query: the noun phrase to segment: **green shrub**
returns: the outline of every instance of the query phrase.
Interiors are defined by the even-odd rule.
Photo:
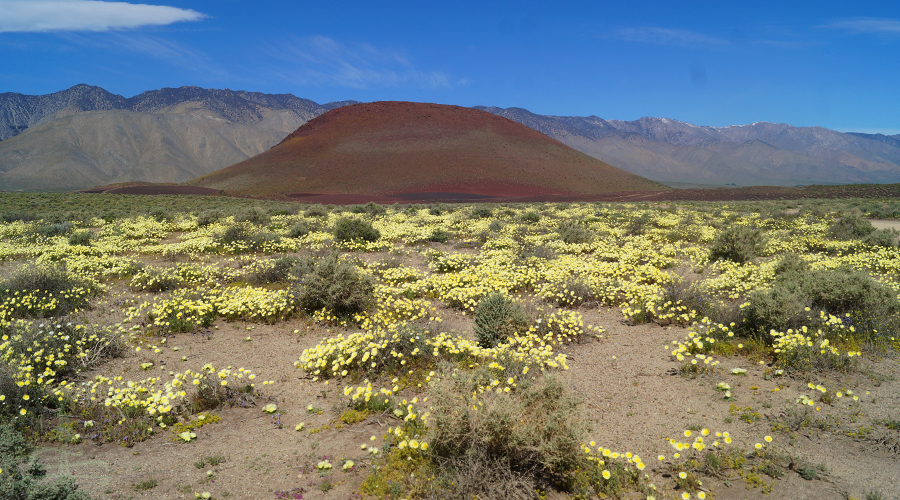
[[[239,223],[245,222],[257,225],[264,225],[268,223],[270,219],[269,214],[263,209],[259,207],[253,207],[248,209],[241,211],[235,215],[234,220]]]
[[[207,210],[200,213],[197,218],[197,227],[205,227],[210,225],[218,221],[221,217],[220,211],[212,210]]]
[[[271,243],[276,243],[280,240],[280,236],[272,232],[260,230],[248,222],[236,222],[223,230],[218,236],[219,242],[239,250],[259,251],[265,248],[266,244]]]
[[[490,218],[493,214],[493,210],[487,207],[481,206],[472,209],[471,214],[471,219],[481,219]]]
[[[475,311],[475,335],[480,346],[487,348],[493,347],[511,337],[514,333],[523,332],[527,327],[528,321],[520,305],[513,299],[504,294],[494,293],[481,299]]]
[[[78,491],[78,487],[73,478],[62,476],[49,481],[41,481],[46,474],[46,469],[35,457],[28,457],[34,449],[11,424],[0,425],[0,468],[4,472],[0,474],[0,498],[14,500],[89,500],[90,496],[86,492]]]
[[[441,228],[437,228],[432,231],[428,238],[428,241],[435,242],[445,243],[452,238],[452,234],[449,232]]]
[[[869,221],[857,215],[849,215],[835,221],[830,228],[830,233],[834,238],[843,240],[856,239],[862,239],[876,230]]]
[[[895,232],[889,229],[875,230],[862,239],[863,243],[871,246],[888,248],[892,248],[896,246],[895,241]]]
[[[809,314],[804,310],[811,305],[811,300],[800,289],[779,284],[769,290],[753,292],[749,297],[750,306],[746,307],[747,325],[752,333],[751,335],[761,341],[768,343],[772,340],[768,334],[773,329],[783,332],[790,328],[795,328],[801,325]]]
[[[760,254],[764,248],[765,244],[764,236],[760,230],[746,226],[730,226],[718,233],[710,248],[710,261],[729,260],[738,263],[744,263],[749,261]]]
[[[324,217],[328,215],[329,211],[325,206],[320,204],[319,204],[309,206],[304,212],[304,216],[309,217]]]
[[[90,246],[92,239],[92,233],[86,229],[81,231],[77,231],[73,233],[69,236],[68,241],[69,245],[74,246]]]
[[[528,223],[536,223],[540,221],[541,215],[534,211],[529,211],[521,216],[521,221]]]
[[[0,214],[0,222],[7,223],[20,222],[26,222],[33,221],[37,218],[33,214],[22,212],[4,212]]]
[[[36,231],[38,235],[45,237],[50,237],[67,235],[73,230],[73,225],[69,222],[61,222],[40,227]]]
[[[148,213],[149,216],[158,222],[164,222],[168,221],[172,219],[171,215],[166,211],[162,209],[155,209]]]
[[[784,255],[777,263],[774,269],[777,277],[789,273],[804,273],[809,270],[809,263],[798,254],[790,253]]]
[[[319,261],[312,271],[304,275],[300,281],[293,286],[292,294],[299,308],[308,313],[316,311],[324,308],[344,317],[366,310],[372,302],[374,286],[372,277],[359,272],[356,266],[343,260],[335,253]]]
[[[494,220],[489,224],[488,229],[490,232],[494,232],[495,233],[500,231],[504,226],[503,222],[502,222],[498,220]]]
[[[561,240],[565,243],[570,244],[578,244],[585,243],[591,240],[592,234],[580,222],[573,220],[567,220],[559,223],[557,231]]]
[[[360,241],[372,242],[377,241],[381,233],[368,222],[364,220],[352,218],[341,218],[335,224],[333,232],[334,239],[339,242]]]
[[[288,230],[288,236],[292,238],[299,238],[304,236],[308,234],[310,230],[308,225],[305,221],[300,221],[290,226]]]
[[[299,271],[296,276],[302,276],[311,266],[311,259],[292,256],[283,256],[267,262],[265,266],[258,270],[247,275],[245,281],[255,284],[263,284],[280,282],[285,281],[292,276],[295,270]]]
[[[630,220],[626,226],[624,234],[627,236],[638,236],[645,233],[651,219],[649,214],[644,213]]]
[[[770,341],[767,334],[771,328],[780,331],[801,326],[810,314],[804,309],[822,310],[832,314],[844,316],[854,323],[856,337],[877,341],[873,333],[877,330],[883,337],[897,331],[897,317],[900,312],[900,302],[891,288],[878,282],[865,272],[844,267],[834,269],[800,270],[796,267],[778,275],[771,290],[758,291],[751,294],[747,311],[747,325],[755,336],[761,336],[760,340]],[[790,262],[794,258],[786,257],[783,262]]]

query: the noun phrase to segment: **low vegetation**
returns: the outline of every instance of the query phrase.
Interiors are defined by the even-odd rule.
[[[46,477],[30,453],[42,443],[116,443],[139,450],[146,440],[165,439],[170,445],[188,446],[228,424],[224,407],[257,412],[271,429],[291,428],[303,438],[380,421],[387,429],[360,446],[358,455],[331,456],[324,451],[304,469],[317,479],[277,493],[289,499],[313,487],[326,491],[349,484],[333,475],[359,473],[353,489],[382,498],[523,498],[562,492],[578,498],[646,496],[705,498],[713,477],[767,490],[788,473],[814,482],[827,473],[815,464],[800,463],[762,434],[738,448],[728,433],[703,424],[668,442],[676,451],[647,465],[637,451],[616,451],[592,441],[585,405],[563,378],[575,342],[611,342],[601,325],[585,325],[585,314],[613,309],[627,325],[654,324],[673,329],[666,355],[681,374],[714,387],[705,389],[730,406],[729,420],[791,435],[806,429],[828,429],[864,439],[874,431],[855,424],[861,413],[837,423],[812,413],[825,405],[836,408],[858,395],[837,381],[857,375],[873,378],[863,360],[895,356],[900,344],[900,258],[895,231],[872,228],[860,206],[889,210],[891,206],[851,201],[809,204],[792,211],[786,204],[681,204],[675,207],[581,203],[484,206],[300,206],[273,202],[161,197],[152,211],[128,197],[32,195],[32,206],[18,194],[4,194],[10,207],[0,223],[0,335],[0,492],[12,498],[89,498],[69,477]],[[190,337],[217,347],[211,333],[231,324],[228,348],[256,343],[255,328],[267,324],[310,344],[297,355],[294,373],[322,395],[301,416],[283,409],[287,404],[238,359],[220,364],[178,354],[163,365],[157,354]],[[744,368],[723,369],[722,361],[763,363],[762,380],[780,380],[778,388],[809,387],[809,392],[783,409],[762,412],[755,401],[734,399],[739,391],[759,390]],[[197,455],[193,460],[208,476],[186,490],[202,497],[221,463],[234,464],[233,456]],[[130,493],[166,494],[166,478],[156,475],[129,482]],[[895,417],[872,422],[878,432],[895,430]],[[334,419],[307,427],[303,419],[330,413]],[[296,379],[273,365],[284,382]],[[321,337],[303,338],[304,331],[317,331]]]

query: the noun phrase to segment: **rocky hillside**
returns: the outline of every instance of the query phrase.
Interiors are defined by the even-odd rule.
[[[322,105],[288,94],[273,95],[251,92],[187,87],[152,90],[127,99],[98,87],[79,85],[61,92],[42,96],[31,96],[9,93],[0,95],[0,147],[0,190],[71,190],[127,181],[179,182],[215,171],[265,151],[301,125],[324,112],[354,102],[346,101]]]
[[[519,123],[482,111],[458,106],[405,102],[376,102],[343,107],[328,112],[303,125],[270,150],[237,164],[191,181],[186,184],[222,190],[227,194],[272,197],[320,194],[412,196],[436,192],[458,194],[516,197],[586,194],[621,191],[644,191],[667,190],[664,186],[606,164]]]

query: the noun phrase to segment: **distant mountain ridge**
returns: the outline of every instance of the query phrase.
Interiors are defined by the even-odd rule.
[[[633,121],[605,120],[596,116],[574,117],[537,115],[522,108],[475,107],[511,119],[549,135],[574,148],[618,167],[657,181],[755,185],[764,184],[788,185],[801,184],[874,183],[900,182],[900,137],[877,134],[843,133],[820,127],[794,127],[790,125],[760,122],[748,125],[721,127],[700,126],[671,119],[646,117]]]
[[[101,88],[81,84],[60,92],[39,96],[10,93],[0,94],[0,138],[6,139],[0,142],[0,190],[77,190],[105,184],[134,181],[179,182],[210,173],[246,159],[270,148],[299,126],[328,110],[356,102],[348,101],[320,104],[288,94],[272,94],[193,87],[167,88],[145,92],[130,98],[110,93]]]
[[[257,92],[235,91],[228,89],[205,89],[194,86],[185,86],[177,88],[166,88],[144,92],[130,98],[111,93],[102,88],[85,84],[79,84],[65,90],[47,95],[26,95],[18,93],[0,93],[0,140],[5,140],[22,132],[46,118],[61,112],[68,114],[90,111],[120,110],[157,113],[186,102],[200,103],[204,108],[217,112],[229,121],[246,124],[265,119],[259,109],[265,108],[294,111],[305,116],[307,120],[327,111],[357,101],[343,101],[321,105],[310,100],[299,98],[291,94],[266,94]]]
[[[133,181],[180,182],[217,171],[268,150],[306,122],[330,110],[357,102],[344,101],[321,104],[289,94],[270,94],[190,86],[152,90],[128,98],[111,93],[99,87],[82,84],[48,95],[0,94],[0,190],[78,190],[104,184]],[[474,107],[516,121],[604,162],[640,176],[670,184],[743,185],[792,185],[900,182],[900,135],[843,133],[819,127],[800,127],[764,122],[728,127],[699,126],[671,119],[647,117],[632,121],[607,120],[594,116],[554,116],[534,114],[523,108]]]

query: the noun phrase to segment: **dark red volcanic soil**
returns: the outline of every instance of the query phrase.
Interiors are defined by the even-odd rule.
[[[378,102],[336,108],[310,121],[267,152],[185,184],[223,190],[228,195],[305,199],[311,194],[411,199],[409,193],[454,193],[509,198],[531,197],[582,196],[615,191],[663,191],[669,188],[601,162],[523,125],[483,111],[456,106],[403,102]]]
[[[220,190],[196,186],[188,186],[172,184],[130,183],[120,184],[96,187],[79,191],[85,193],[135,194],[142,195],[196,195],[219,194]]]

